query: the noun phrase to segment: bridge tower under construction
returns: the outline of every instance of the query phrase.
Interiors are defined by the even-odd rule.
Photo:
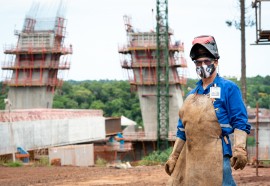
[[[2,74],[3,84],[9,87],[8,98],[12,104],[13,109],[44,108],[52,108],[54,91],[63,84],[64,70],[69,70],[70,66],[70,55],[73,53],[71,45],[64,47],[64,41],[66,34],[66,19],[62,16],[58,15],[53,18],[38,18],[28,14],[25,19],[22,31],[15,30],[15,34],[18,38],[16,45],[8,45],[4,46],[4,52],[6,56],[4,62],[2,62]]]
[[[125,27],[127,34],[127,43],[118,47],[118,51],[120,55],[120,63],[130,83],[131,91],[137,91],[139,98],[144,128],[144,134],[143,138],[146,140],[157,140],[158,138],[157,104],[157,86],[158,80],[157,69],[158,67],[156,55],[156,51],[157,47],[156,42],[156,32],[152,31],[146,32],[135,32],[131,22],[131,17],[127,16],[124,16]],[[187,73],[187,63],[184,54],[184,44],[179,41],[172,42],[171,38],[173,31],[169,29],[169,72],[168,76],[169,86],[169,117],[168,136],[169,140],[175,137],[178,118],[178,112],[183,102],[183,96],[182,85],[186,84],[187,78],[186,71]],[[132,138],[132,132],[123,133],[128,138]]]

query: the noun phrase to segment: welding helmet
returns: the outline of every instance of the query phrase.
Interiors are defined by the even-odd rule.
[[[192,43],[193,46],[192,47],[190,52],[190,56],[192,60],[199,59],[197,58],[203,57],[207,57],[215,59],[219,59],[220,57],[218,51],[217,45],[213,36],[206,35],[202,35],[195,38],[194,39]]]

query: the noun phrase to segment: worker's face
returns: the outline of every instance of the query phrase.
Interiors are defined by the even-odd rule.
[[[203,57],[201,58],[197,58],[199,59],[194,60],[194,62],[196,66],[196,71],[198,75],[202,78],[209,78],[214,72],[216,68],[217,64],[217,60],[211,58]]]

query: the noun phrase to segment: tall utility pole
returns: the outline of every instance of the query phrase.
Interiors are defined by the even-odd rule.
[[[246,26],[250,26],[250,27],[254,25],[254,21],[245,19],[246,15],[245,0],[236,0],[239,2],[240,12],[240,22],[235,20],[231,21],[226,21],[227,25],[230,26],[234,25],[236,29],[240,30],[241,34],[241,84],[242,98],[245,104],[247,104],[246,93],[247,95],[246,80],[246,49],[245,32],[245,28]]]
[[[169,117],[169,51],[168,46],[169,48],[168,41],[169,41],[168,37],[168,0],[156,0],[157,15],[156,32],[157,40],[156,38],[157,46],[156,54],[157,60],[157,121],[158,125],[157,136],[157,149],[164,149],[168,148],[168,139]]]
[[[247,103],[246,96],[246,52],[245,48],[246,44],[245,39],[245,25],[246,27],[245,18],[245,0],[240,0],[241,18],[240,22],[241,36],[241,80],[242,94],[242,98],[245,104]]]

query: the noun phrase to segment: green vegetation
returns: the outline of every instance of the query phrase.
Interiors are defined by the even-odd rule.
[[[260,160],[259,164],[260,162],[260,164],[265,166],[270,167],[270,160]]]
[[[5,106],[4,99],[7,98],[8,87],[3,86],[2,82],[0,82],[0,88],[1,92],[0,97],[0,110],[6,109],[5,108]]]
[[[247,78],[247,101],[248,105],[252,108],[255,108],[256,106],[256,102],[258,102],[260,108],[265,108],[270,109],[270,76],[263,77],[259,76],[257,76],[253,78]]]
[[[3,165],[10,167],[20,167],[24,164],[20,161],[16,161],[14,162],[10,161],[5,164]]]
[[[247,89],[247,105],[252,108],[256,108],[256,103],[258,102],[260,108],[263,108],[270,109],[270,76],[263,77],[258,75],[259,76],[253,77],[249,77],[246,79]],[[195,79],[188,79],[187,84],[187,85],[183,87],[183,89],[186,96],[188,92],[188,87],[191,88],[195,88],[197,80]],[[241,81],[234,77],[223,77],[230,80],[236,83],[239,87],[240,89],[241,85]]]
[[[23,165],[24,164],[20,161],[17,161],[13,162],[12,160],[8,160],[10,159],[6,156],[0,156],[0,166],[13,167],[19,167]]]
[[[64,82],[62,89],[57,90],[54,97],[53,108],[74,109],[102,109],[105,117],[119,117],[123,115],[137,122],[139,126],[142,126],[142,119],[139,100],[137,93],[130,91],[130,86],[128,81],[104,80],[98,80],[77,81],[72,80]],[[263,77],[259,76],[247,78],[247,105],[253,108],[257,107],[256,106],[257,101],[260,108],[265,108],[270,109],[270,76]],[[182,87],[185,97],[191,88],[195,88],[198,79],[188,79],[187,85],[183,86]],[[5,108],[4,100],[7,96],[8,89],[3,89],[2,87],[2,83],[0,83],[0,87],[2,90],[2,94],[0,96],[0,110]],[[224,77],[236,83],[240,88],[240,81],[233,77]]]
[[[8,161],[7,157],[3,156],[0,156],[0,165],[5,166],[6,162]]]
[[[107,161],[101,158],[97,158],[96,162],[95,163],[96,166],[101,167],[105,167],[107,163]]]
[[[256,142],[255,137],[252,136],[248,136],[247,139],[247,146],[255,146],[256,144]]]
[[[155,165],[164,164],[168,159],[168,158],[172,151],[172,148],[168,148],[167,150],[163,151],[155,151],[151,153],[147,156],[143,157],[143,159],[137,164],[142,165],[147,165],[145,166]]]
[[[62,89],[57,91],[54,98],[53,107],[55,108],[78,109],[102,109],[105,117],[119,117],[123,115],[135,121],[140,125],[142,125],[142,120],[140,106],[138,97],[136,92],[131,92],[129,83],[126,81],[104,80],[96,81],[97,80],[89,81],[82,81],[78,82],[74,81],[68,81],[64,83]]]
[[[51,166],[49,161],[49,157],[41,157],[38,161],[34,161],[33,167],[34,166]]]

